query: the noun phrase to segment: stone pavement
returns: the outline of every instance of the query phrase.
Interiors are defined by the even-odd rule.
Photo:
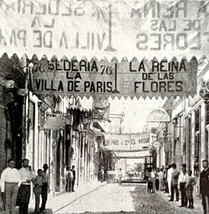
[[[70,204],[87,194],[94,191],[103,186],[107,184],[106,182],[93,182],[91,183],[83,184],[80,186],[75,187],[75,192],[67,192],[56,195],[55,196],[49,195],[46,207],[49,209],[52,209],[53,213],[54,213],[65,207]],[[29,213],[34,213],[35,200],[33,198],[30,203]]]
[[[164,191],[156,191],[157,194],[164,198],[167,202],[168,203],[172,206],[173,206],[179,210],[179,213],[184,214],[201,214],[203,213],[202,204],[202,203],[199,197],[194,195],[194,209],[184,208],[186,207],[180,207],[181,203],[181,199],[178,201],[169,202],[170,198],[168,193],[164,193]]]
[[[54,213],[65,207],[71,203],[72,203],[87,194],[94,191],[103,186],[107,184],[106,182],[101,183],[101,182],[93,182],[91,183],[83,184],[83,185],[75,187],[75,192],[67,192],[58,194],[54,196],[51,194],[49,194],[48,198],[47,205],[46,205],[48,209],[53,211],[53,213]],[[29,209],[29,214],[34,213],[35,201],[34,197],[33,196],[31,202],[30,200]],[[0,214],[4,214],[5,212],[1,210],[0,209]],[[17,206],[16,213],[18,213],[18,208]]]

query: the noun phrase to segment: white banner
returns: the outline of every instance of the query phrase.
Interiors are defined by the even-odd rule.
[[[142,57],[151,58],[155,57],[163,59],[165,57],[170,60],[174,56],[180,58],[187,57],[189,61],[193,55],[199,58],[204,55],[208,56],[209,44],[209,24],[208,20],[209,10],[209,1],[202,1],[184,0],[178,1],[118,0],[111,1],[107,0],[44,0],[0,0],[0,54],[7,53],[10,55],[16,53],[19,55],[26,54],[30,57],[35,54],[41,57],[45,54],[49,57],[55,55],[59,58],[65,55],[69,57],[75,56],[78,58],[85,56],[89,59],[95,56],[100,59],[106,56],[110,59],[114,56],[118,58],[128,57],[130,61],[133,57]]]
[[[128,151],[147,150],[148,146],[149,148],[150,142],[149,144],[150,137],[148,133],[129,134],[115,134],[105,133],[105,145],[108,150],[119,151]]]

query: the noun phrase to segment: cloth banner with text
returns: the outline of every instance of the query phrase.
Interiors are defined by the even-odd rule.
[[[73,96],[87,97],[94,96],[107,98],[110,97],[138,97],[170,97],[195,95],[197,93],[196,89],[197,81],[197,68],[198,64],[197,59],[194,57],[189,61],[185,58],[179,61],[175,57],[170,61],[164,59],[159,61],[155,58],[150,61],[144,59],[140,61],[136,57],[132,61],[124,60],[120,62],[114,57],[111,61],[103,60],[98,61],[95,57],[90,61],[83,59],[79,62],[75,57],[70,60],[66,59],[59,61],[56,59],[51,59],[50,62],[47,58],[43,58],[40,60],[33,60],[33,68],[31,72],[32,91],[38,95]],[[108,102],[106,106],[102,106],[103,110],[108,110]]]
[[[204,55],[208,56],[209,44],[209,24],[208,20],[209,10],[209,1],[187,0],[155,0],[99,0],[95,1],[91,0],[1,0],[0,7],[0,54],[7,52],[10,56],[16,52],[19,56],[26,53],[30,58],[34,53],[40,58],[44,54],[51,58],[55,54],[59,59],[64,55],[71,57],[75,56],[81,59],[84,55],[89,59],[95,56],[99,59],[106,57],[110,58],[115,57],[121,60],[124,56],[130,60],[135,56],[142,56],[149,59],[154,57],[172,59],[175,55],[178,59],[186,56],[190,60],[194,55],[198,59]]]

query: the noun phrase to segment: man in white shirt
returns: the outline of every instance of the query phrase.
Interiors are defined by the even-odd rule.
[[[169,168],[167,172],[167,179],[168,185],[169,195],[171,195],[171,184],[172,176],[173,168],[171,166],[173,165],[169,165]]]
[[[42,179],[43,183],[41,196],[42,198],[42,204],[40,210],[40,211],[44,211],[46,208],[46,204],[48,196],[49,184],[49,174],[47,172],[48,168],[49,168],[47,164],[44,164],[43,167],[43,172]]]
[[[9,159],[8,162],[8,167],[2,172],[1,177],[1,192],[4,193],[5,197],[5,213],[8,214],[15,214],[15,208],[17,199],[18,191],[19,188],[21,183],[20,175],[18,171],[15,167],[15,163],[14,159]]]
[[[30,199],[31,189],[31,180],[33,179],[33,175],[31,171],[30,171],[28,166],[29,164],[29,160],[27,159],[23,159],[22,162],[22,167],[19,171],[21,179],[22,182],[19,190],[17,204],[18,202],[19,208],[19,214],[28,214],[28,207]]]
[[[153,167],[151,173],[150,171],[150,176],[152,184],[152,193],[154,193],[156,189],[156,182],[155,184],[156,180],[156,172],[154,168]]]
[[[182,164],[182,167],[179,178],[179,184],[181,195],[181,206],[179,207],[187,207],[187,202],[186,187],[186,181],[187,177],[186,168],[186,164]]]

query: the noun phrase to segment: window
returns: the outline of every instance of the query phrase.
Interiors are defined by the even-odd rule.
[[[195,112],[195,131],[201,130],[200,129],[200,109],[197,109]]]
[[[209,124],[209,103],[207,101],[206,106],[206,124]]]

